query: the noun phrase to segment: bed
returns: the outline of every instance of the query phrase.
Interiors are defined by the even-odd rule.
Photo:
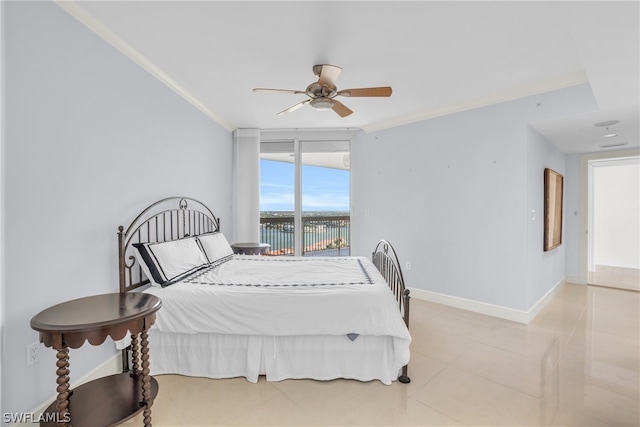
[[[387,385],[396,380],[407,384],[411,337],[408,329],[410,300],[395,251],[389,242],[381,239],[370,257],[312,257],[235,255],[220,228],[220,221],[207,206],[190,197],[170,197],[151,204],[138,215],[129,226],[118,227],[118,248],[120,292],[145,292],[158,296],[164,304],[149,332],[149,350],[152,374],[170,374],[215,378],[243,377],[254,383],[262,375],[269,381],[306,378],[320,380],[343,378],[364,381],[378,380]],[[123,370],[136,369],[137,352],[134,343],[123,351]]]

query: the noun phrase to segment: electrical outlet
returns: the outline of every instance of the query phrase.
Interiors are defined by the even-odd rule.
[[[407,261],[406,264],[406,270],[411,270],[412,268],[412,266],[411,261]]]
[[[26,347],[26,360],[27,366],[30,366],[39,361],[39,343],[32,343]]]

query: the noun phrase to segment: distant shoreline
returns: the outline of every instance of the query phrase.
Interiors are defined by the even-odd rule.
[[[302,220],[306,223],[303,230],[303,253],[312,252],[330,249],[348,248],[350,244],[350,213],[346,211],[305,211]],[[292,254],[294,245],[294,211],[261,211],[260,241],[272,245],[268,253],[272,255],[281,254]],[[318,223],[312,220],[318,218]],[[336,220],[330,219],[336,216]],[[273,218],[273,222],[268,221]]]
[[[334,210],[330,211],[329,210],[325,211],[302,211],[302,217],[325,216],[349,216],[351,212],[342,210]],[[294,217],[294,211],[260,211],[260,218],[281,217]]]

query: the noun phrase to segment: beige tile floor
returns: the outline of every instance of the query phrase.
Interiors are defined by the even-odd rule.
[[[588,284],[613,287],[631,290],[640,291],[640,269],[636,269],[601,265],[595,265],[594,271],[590,271],[588,274]]]
[[[413,298],[411,311],[412,353],[409,371],[412,382],[406,385],[395,382],[390,387],[377,382],[292,380],[251,384],[242,378],[218,380],[167,375],[157,376],[161,389],[153,407],[153,426],[428,426],[539,426],[640,426],[640,329],[640,294],[636,292],[589,286],[566,284],[528,326],[419,300]],[[143,424],[139,416],[128,423]]]

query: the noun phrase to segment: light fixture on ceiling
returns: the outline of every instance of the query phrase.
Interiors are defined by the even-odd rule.
[[[254,88],[253,92],[273,92],[299,94],[305,94],[308,98],[277,114],[282,115],[292,112],[305,105],[310,105],[317,110],[327,110],[331,109],[341,117],[346,117],[354,113],[341,102],[334,98],[339,96],[350,97],[389,97],[392,93],[392,88],[388,86],[338,90],[335,85],[335,81],[341,72],[342,68],[328,64],[313,65],[313,72],[319,79],[313,82],[304,90],[277,89],[265,88]]]
[[[611,132],[609,131],[609,127],[606,127],[605,130],[605,134],[602,135],[602,138],[605,139],[617,137],[618,135],[617,133]]]
[[[619,124],[619,120],[609,120],[600,122],[594,124],[595,127],[604,127],[606,132],[602,135],[603,143],[598,145],[601,148],[610,148],[626,146],[629,143],[625,142],[618,142],[610,139],[618,137],[617,133],[609,131],[609,127]],[[610,142],[604,142],[606,141],[612,141]]]
[[[320,97],[310,101],[310,104],[314,109],[322,111],[332,109],[335,103],[334,99],[324,97]]]
[[[615,125],[619,123],[619,120],[608,120],[610,121],[606,121],[595,123],[594,126],[599,127],[607,127]]]

